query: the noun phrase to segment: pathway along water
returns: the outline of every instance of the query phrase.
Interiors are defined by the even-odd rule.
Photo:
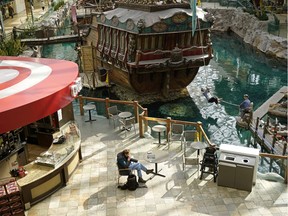
[[[281,87],[287,85],[287,63],[266,56],[245,43],[234,34],[217,34],[213,33],[212,38],[214,53],[214,58],[208,66],[201,67],[197,76],[194,80],[187,88],[190,94],[190,97],[164,103],[155,103],[143,106],[148,108],[150,116],[161,117],[165,118],[170,116],[174,119],[180,119],[190,121],[201,121],[212,142],[218,145],[223,143],[237,145],[249,145],[250,133],[251,132],[236,128],[235,116],[237,116],[239,111],[236,105],[242,102],[244,94],[248,94],[254,103],[254,107],[257,108],[276,92]],[[56,58],[61,58],[69,60],[76,61],[77,54],[74,50],[76,44],[64,44],[44,47],[43,57]],[[207,101],[200,91],[200,87],[209,87],[213,95],[223,99],[224,102],[218,105],[207,103]],[[102,110],[97,107],[97,112],[104,115],[104,106]],[[107,96],[107,94],[100,93],[99,95]],[[264,165],[259,169],[266,169]]]

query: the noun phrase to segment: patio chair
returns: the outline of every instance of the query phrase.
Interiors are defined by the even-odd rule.
[[[174,141],[180,141],[182,142],[184,131],[184,125],[180,124],[172,124],[171,129],[169,133],[169,135],[168,150],[170,147],[170,143],[172,143]],[[182,151],[182,143],[180,143],[181,149]]]
[[[129,168],[120,168],[117,162],[116,164],[118,169],[118,173],[117,182],[119,186],[120,182],[120,178],[124,176],[128,177],[129,175],[134,173],[134,170],[132,170]]]
[[[183,134],[182,143],[181,147],[183,144],[183,171],[185,170],[185,166],[188,165],[196,165],[197,167],[197,173],[199,169],[199,160],[198,153],[195,157],[196,150],[195,152],[195,149],[191,147],[191,143],[197,141],[197,132],[194,130],[190,130],[188,131],[184,131]]]
[[[110,107],[108,107],[108,110],[109,124],[111,120],[113,120],[114,128],[116,127],[116,121],[117,123],[119,118],[118,115],[121,111],[119,110],[118,109],[116,105]]]
[[[183,136],[181,142],[181,149],[183,149],[183,145],[185,148],[185,144],[187,146],[190,146],[192,142],[198,141],[197,132],[198,131],[192,130],[186,130],[183,132]]]
[[[125,131],[125,138],[127,135],[127,131],[133,130],[132,129],[132,128],[134,129],[134,133],[136,134],[135,121],[135,117],[133,117],[135,116],[124,119],[119,119],[120,124],[120,128],[123,128]]]

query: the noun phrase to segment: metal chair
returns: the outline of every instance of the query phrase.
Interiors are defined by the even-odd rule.
[[[170,148],[170,143],[172,143],[174,141],[182,141],[184,132],[184,125],[180,124],[172,124],[171,127],[171,129],[169,133],[169,137],[168,148]],[[182,149],[182,142],[181,144],[181,151]]]
[[[120,124],[120,128],[122,127],[125,131],[125,138],[127,135],[127,131],[133,130],[131,129],[134,128],[134,132],[136,135],[135,121],[135,117],[133,117],[135,116],[124,119],[119,119]]]
[[[119,163],[116,163],[118,170],[118,174],[117,181],[119,186],[120,180],[120,179],[122,176],[126,176],[127,177],[131,174],[133,174],[133,170],[132,170],[128,168],[120,168],[118,164]]]
[[[199,160],[198,153],[196,157],[195,154],[196,150],[191,147],[191,143],[197,141],[197,131],[193,130],[188,130],[190,131],[184,131],[182,140],[181,147],[181,149],[183,145],[183,171],[185,170],[185,166],[188,165],[196,165],[197,167],[197,173],[199,170]]]
[[[118,110],[118,109],[116,105],[110,107],[108,107],[108,111],[109,122],[110,124],[110,120],[113,120],[114,126],[115,129],[116,125],[115,123],[118,122],[119,116],[118,118],[118,114],[122,111]]]
[[[183,150],[183,146],[190,146],[192,142],[198,141],[197,132],[198,131],[192,130],[186,130],[183,132],[183,136],[181,142],[181,147]]]

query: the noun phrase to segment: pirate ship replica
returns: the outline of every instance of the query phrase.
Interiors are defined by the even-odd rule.
[[[168,0],[164,1],[148,0],[120,0],[115,3],[114,9],[99,13],[95,13],[89,34],[86,39],[87,44],[95,44],[90,55],[93,55],[93,65],[96,65],[100,77],[107,74],[109,77],[109,81],[121,86],[129,89],[139,94],[161,94],[168,98],[170,91],[180,90],[184,88],[193,80],[201,66],[208,65],[210,60],[213,56],[212,51],[212,45],[210,39],[210,29],[213,23],[213,17],[199,8],[195,6],[193,13],[189,3],[180,0],[176,2]],[[82,57],[85,63],[85,58]]]

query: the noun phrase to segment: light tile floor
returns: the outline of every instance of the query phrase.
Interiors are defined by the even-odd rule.
[[[89,116],[81,116],[76,112],[75,117],[82,134],[82,146],[83,160],[74,173],[66,186],[25,212],[26,216],[84,216],[105,215],[109,216],[139,215],[143,216],[164,215],[168,216],[207,215],[274,215],[288,215],[288,198],[287,185],[280,182],[268,181],[259,176],[252,192],[243,191],[217,186],[210,175],[204,180],[197,179],[197,170],[193,167],[182,172],[182,160],[179,145],[172,145],[169,152],[170,160],[159,165],[166,178],[157,176],[150,180],[146,184],[148,188],[140,188],[135,191],[123,191],[117,188],[117,174],[115,157],[118,152],[125,148],[130,148],[134,156],[150,168],[154,168],[154,165],[144,161],[143,156],[149,149],[156,148],[155,141],[148,138],[140,138],[132,133],[125,138],[124,132],[120,133],[118,129],[114,130],[113,125],[109,125],[107,118],[97,116],[97,121],[90,123],[84,121]],[[4,21],[7,31],[11,31],[13,26],[19,26],[25,19],[25,13],[21,13]],[[151,177],[144,174],[144,178]],[[120,179],[124,182],[125,178]]]
[[[172,144],[169,151],[170,159],[166,162],[160,163],[161,173],[166,175],[165,178],[157,176],[147,182],[147,188],[139,188],[135,191],[121,190],[117,188],[116,154],[125,148],[130,148],[134,157],[138,159],[149,168],[154,168],[154,164],[150,164],[143,159],[147,151],[159,146],[152,143],[158,139],[140,138],[132,132],[128,133],[125,139],[125,133],[116,128],[104,117],[93,115],[98,121],[90,122],[84,122],[88,115],[81,116],[76,110],[75,117],[82,134],[82,148],[83,160],[79,165],[66,186],[25,212],[26,216],[44,216],[65,215],[69,216],[102,215],[112,216],[137,215],[145,216],[162,215],[170,216],[203,215],[275,215],[288,215],[288,198],[287,185],[279,182],[265,180],[261,176],[257,178],[256,184],[251,192],[244,191],[218,186],[213,181],[212,174],[199,181],[196,167],[188,167],[182,172],[182,161],[179,143]],[[125,182],[126,178],[121,176],[120,182]],[[161,146],[164,151],[168,151],[165,146]],[[151,177],[143,174],[146,179]]]

